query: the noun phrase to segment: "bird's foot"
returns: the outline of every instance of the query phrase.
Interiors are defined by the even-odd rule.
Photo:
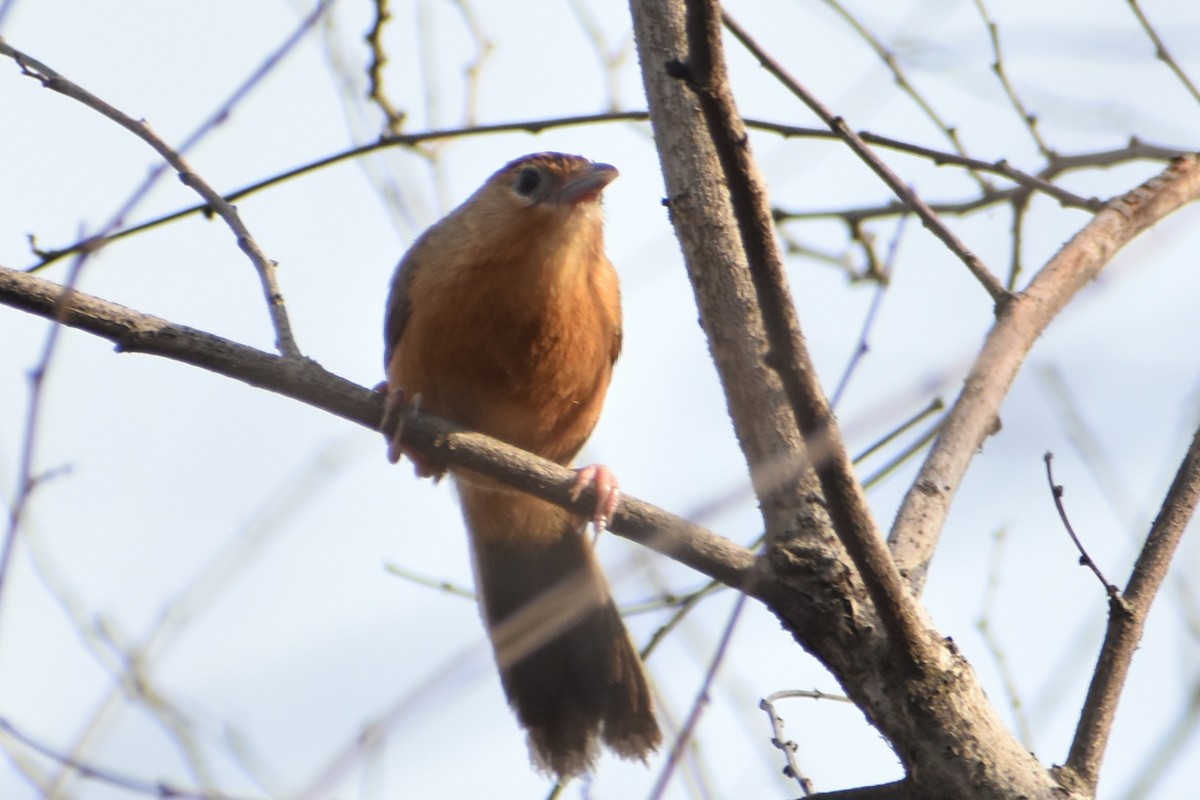
[[[597,535],[604,531],[620,502],[620,490],[616,476],[607,466],[600,464],[593,464],[576,470],[577,476],[572,492],[572,498],[577,499],[584,489],[594,484],[596,495],[596,503],[591,521]]]
[[[417,477],[441,477],[442,471],[431,466],[426,460],[410,449],[403,447],[402,436],[406,421],[409,416],[418,412],[420,408],[421,397],[418,393],[409,402],[406,393],[403,389],[390,389],[385,380],[374,388],[386,394],[385,405],[381,425],[388,443],[387,457],[390,463],[398,463],[405,454],[413,464]]]

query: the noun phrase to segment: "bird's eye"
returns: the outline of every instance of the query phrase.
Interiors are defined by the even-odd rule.
[[[519,173],[513,185],[514,190],[520,195],[524,197],[532,197],[542,185],[543,181],[543,175],[539,170],[533,167],[525,167]]]

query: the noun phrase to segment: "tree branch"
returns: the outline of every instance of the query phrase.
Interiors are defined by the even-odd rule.
[[[0,267],[0,302],[113,341],[118,351],[147,353],[190,364],[305,403],[373,430],[380,429],[384,397],[327,371],[311,360],[281,357],[75,291],[64,297],[64,287],[19,271]],[[483,435],[463,430],[429,414],[413,413],[404,420],[403,442],[437,463],[447,463],[471,469],[589,518],[596,503],[592,488],[572,498],[577,477],[573,471]],[[754,594],[750,579],[755,557],[746,548],[624,493],[610,527],[614,532],[638,542],[734,588]]]
[[[842,117],[835,115],[793,78],[742,29],[729,15],[725,14],[723,18],[725,25],[734,35],[759,61],[775,77],[829,126],[872,171],[919,217],[926,228],[945,244],[950,251],[959,257],[996,303],[1007,300],[1009,293],[985,265],[941,220],[915,192],[891,170],[851,128]]]
[[[839,538],[833,532],[820,484],[811,465],[779,377],[766,362],[769,343],[730,198],[726,178],[694,93],[676,75],[690,60],[684,0],[632,0],[634,32],[668,195],[667,201],[738,438],[747,459],[766,525],[766,550],[758,565],[763,577],[754,583],[759,595],[797,640],[827,667],[867,719],[883,733],[908,773],[906,798],[971,797],[978,800],[1018,797],[1049,798],[1060,784],[1006,729],[970,668],[951,642],[927,630],[926,658],[914,667],[897,658],[896,647]]]
[[[1123,597],[1123,604],[1111,604],[1107,632],[1064,769],[1071,772],[1094,794],[1102,760],[1114,722],[1120,694],[1125,684],[1131,662],[1139,644],[1151,606],[1166,576],[1174,554],[1200,499],[1200,429],[1192,440],[1135,564]]]
[[[999,308],[996,321],[965,380],[962,391],[942,423],[942,430],[901,506],[890,532],[889,543],[898,565],[917,594],[921,590],[952,500],[969,464],[987,437],[999,429],[998,410],[1033,343],[1076,293],[1096,277],[1124,245],[1164,217],[1200,197],[1200,156],[1177,158],[1163,173],[1111,202],[1043,267],[1024,292],[1014,296],[1014,301]]]
[[[0,37],[0,54],[10,57],[19,65],[23,73],[39,81],[47,88],[76,100],[115,122],[147,143],[176,171],[184,184],[196,191],[215,212],[224,220],[236,237],[239,248],[247,255],[259,275],[276,335],[276,346],[284,356],[298,356],[299,351],[294,339],[282,294],[276,279],[275,262],[267,258],[241,219],[236,209],[195,172],[180,155],[153,132],[144,120],[135,120],[27,54],[13,48]],[[98,249],[105,240],[91,242],[90,249]]]
[[[767,363],[779,374],[794,417],[812,459],[833,526],[870,593],[876,612],[896,644],[896,655],[913,663],[924,660],[925,629],[878,530],[803,339],[775,237],[769,202],[729,85],[721,40],[721,14],[716,0],[690,0],[687,4],[688,61],[677,66],[697,94],[728,190],[768,341]]]

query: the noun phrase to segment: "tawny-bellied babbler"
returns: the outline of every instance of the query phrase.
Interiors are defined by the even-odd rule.
[[[385,323],[385,355],[390,415],[409,397],[427,411],[567,466],[595,426],[622,341],[618,281],[603,247],[601,192],[617,175],[616,168],[571,155],[541,152],[509,162],[461,205],[425,232],[402,259],[392,282]],[[581,774],[593,764],[601,740],[622,758],[645,759],[661,740],[643,667],[618,614],[584,528],[587,520],[469,471],[453,468],[473,555],[478,594],[505,692],[528,737],[534,765],[563,777]],[[580,486],[595,482],[598,497],[594,520],[600,529],[617,504],[616,482],[606,468],[598,465],[579,470]],[[420,475],[439,475],[445,470],[410,452]],[[388,455],[394,462],[401,454],[400,442],[392,442]]]

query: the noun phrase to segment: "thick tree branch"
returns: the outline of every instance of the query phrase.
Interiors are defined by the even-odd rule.
[[[927,629],[922,649],[928,657],[915,668],[897,657],[895,645],[830,522],[820,484],[810,463],[779,376],[766,364],[769,345],[725,177],[693,90],[676,76],[691,59],[686,32],[685,0],[632,0],[634,30],[667,190],[669,207],[738,438],[745,453],[766,522],[767,542],[762,564],[761,597],[800,643],[828,667],[845,691],[894,748],[908,774],[903,797],[920,798],[972,797],[976,800],[1065,797],[1056,778],[1012,736],[988,700],[972,670],[951,643]]]
[[[727,186],[768,340],[767,362],[779,375],[797,424],[811,456],[822,489],[833,526],[870,593],[877,612],[894,641],[897,656],[915,664],[924,659],[925,632],[920,617],[883,542],[803,340],[776,239],[768,198],[729,86],[721,40],[721,13],[715,0],[690,0],[687,5],[688,61],[675,67],[696,92]]]
[[[964,382],[961,393],[944,420],[942,430],[902,504],[890,532],[889,543],[898,564],[916,593],[920,593],[953,497],[968,466],[987,436],[999,429],[999,408],[1033,343],[1076,293],[1094,279],[1124,245],[1161,219],[1185,205],[1200,198],[1200,156],[1177,158],[1163,173],[1111,202],[1048,262],[1025,291],[998,309],[997,319]]]
[[[1151,606],[1166,576],[1174,554],[1200,499],[1200,429],[1195,434],[1134,567],[1121,604],[1111,603],[1107,632],[1065,766],[1080,780],[1091,793],[1095,792],[1104,753],[1114,722],[1120,694],[1125,684],[1131,662],[1139,644]]]
[[[52,282],[0,266],[0,302],[113,341],[120,352],[138,352],[161,356],[202,368],[298,400],[371,429],[379,429],[383,408],[383,396],[326,371],[310,359],[281,357],[75,291],[64,300],[64,288]],[[464,466],[588,517],[596,504],[591,490],[572,498],[576,477],[573,471],[478,433],[468,432],[429,414],[413,414],[404,420],[404,442],[435,462]],[[755,595],[750,579],[754,558],[750,550],[631,496],[625,495],[609,527],[616,533],[639,542],[732,587]]]

